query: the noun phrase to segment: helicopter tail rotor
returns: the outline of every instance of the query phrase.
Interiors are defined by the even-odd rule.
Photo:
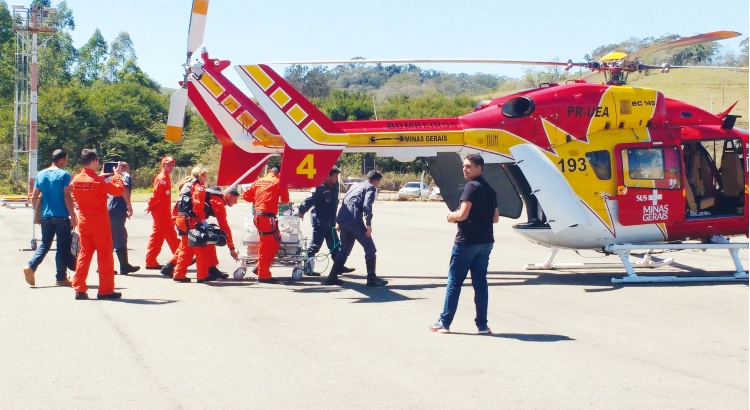
[[[172,142],[179,142],[182,136],[184,121],[188,100],[188,78],[193,71],[190,65],[190,59],[194,52],[202,45],[204,37],[209,0],[193,0],[191,16],[188,32],[187,43],[187,60],[184,66],[185,70],[185,74],[181,86],[170,98],[170,104],[165,139]]]

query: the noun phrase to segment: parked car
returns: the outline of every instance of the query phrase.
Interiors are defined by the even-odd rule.
[[[426,199],[429,194],[429,188],[426,183],[414,182],[407,182],[398,192],[399,199],[412,199],[421,198]]]
[[[432,200],[441,200],[443,199],[441,194],[440,192],[440,188],[436,186],[434,187],[433,187],[429,195],[429,199]]]

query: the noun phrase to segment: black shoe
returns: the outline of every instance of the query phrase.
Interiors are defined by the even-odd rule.
[[[274,277],[270,277],[272,278],[259,278],[256,280],[260,283],[276,284],[278,283],[278,279]]]
[[[317,272],[311,271],[305,273],[306,276],[312,276],[317,277],[321,276],[321,274]]]
[[[368,277],[366,284],[366,286],[371,287],[383,287],[387,285],[389,281],[376,277]]]
[[[86,292],[76,292],[75,296],[75,300],[88,300],[89,298]]]
[[[138,271],[140,270],[140,266],[136,266],[128,265],[130,266],[122,267],[121,268],[120,275],[128,275],[129,273],[133,273]]]
[[[184,283],[190,283],[191,281],[191,279],[186,277],[184,278],[173,278],[173,281]]]
[[[213,281],[214,281],[218,278],[209,275],[209,276],[206,277],[201,279],[197,279],[198,284],[199,283],[203,283]]]
[[[213,277],[217,279],[225,279],[229,277],[229,275],[219,270],[217,266],[213,266],[208,269],[209,276]]]
[[[341,273],[350,273],[355,271],[357,269],[355,268],[350,268],[343,266],[340,270]]]
[[[157,264],[159,265],[150,266],[146,266],[145,269],[150,270],[159,270],[163,268],[164,266],[165,265]]]
[[[118,292],[112,292],[114,293],[103,295],[99,294],[97,295],[97,299],[104,300],[112,300],[119,299],[122,297],[122,293]]]
[[[332,286],[337,285],[342,285],[344,282],[337,277],[333,277],[329,276],[323,282],[324,285]]]
[[[170,262],[168,262],[161,268],[160,273],[165,276],[170,277],[172,277],[175,266],[175,265]]]

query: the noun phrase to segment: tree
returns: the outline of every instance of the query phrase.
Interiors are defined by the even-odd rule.
[[[374,109],[372,100],[370,95],[360,91],[351,92],[344,90],[333,90],[328,97],[320,101],[318,105],[321,110],[334,121],[349,120],[364,120],[371,119],[374,114]]]
[[[160,89],[160,84],[153,80],[145,73],[141,69],[136,63],[134,59],[128,59],[120,70],[115,73],[115,81],[118,82],[138,84],[158,92]]]
[[[77,60],[77,51],[74,46],[72,38],[70,34],[66,32],[58,32],[49,39],[45,46],[39,50],[39,80],[40,88],[44,88],[53,85],[62,85],[68,83],[72,78],[71,69]]]
[[[132,60],[131,66],[135,65],[137,59],[134,47],[130,35],[126,32],[122,31],[118,35],[111,44],[110,48],[109,57],[104,67],[104,71],[103,76],[105,80],[112,82],[117,81],[117,73],[125,67],[126,63]]]
[[[97,28],[92,36],[89,40],[78,52],[79,59],[78,64],[73,75],[83,84],[89,84],[96,80],[100,79],[101,74],[108,55],[108,46],[99,29]]]
[[[748,43],[748,39],[750,38],[745,38],[740,44],[740,52],[738,58],[738,66],[747,67],[749,64],[749,56],[748,49],[749,51]]]

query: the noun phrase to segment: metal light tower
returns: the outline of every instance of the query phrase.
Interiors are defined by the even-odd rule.
[[[34,6],[12,5],[13,19],[13,29],[16,34],[16,78],[14,124],[14,156],[16,185],[19,181],[19,167],[18,158],[20,153],[28,152],[28,193],[32,194],[37,172],[37,119],[38,77],[37,62],[39,42],[38,33],[55,33],[57,25],[57,14],[54,8]]]

